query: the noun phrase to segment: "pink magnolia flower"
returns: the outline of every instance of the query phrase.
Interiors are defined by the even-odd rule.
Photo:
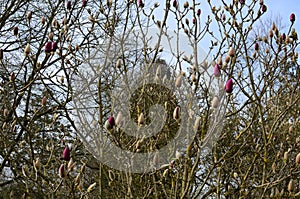
[[[178,5],[176,0],[173,0],[173,8],[174,6],[177,10]]]
[[[261,7],[262,12],[266,12],[267,10],[267,6],[263,4]]]
[[[115,121],[113,116],[110,116],[108,119],[108,123],[113,127],[115,125]]]
[[[254,48],[257,52],[259,49],[259,44],[257,43],[255,43]]]
[[[216,77],[220,77],[221,74],[220,67],[217,63],[214,68],[214,76]]]
[[[139,7],[143,8],[144,6],[144,4],[142,0],[138,0],[138,7]]]
[[[290,16],[290,20],[292,23],[295,22],[295,14],[293,12]]]
[[[115,124],[115,120],[113,116],[111,116],[107,119],[109,120],[106,120],[104,127],[108,130],[112,130]]]
[[[66,3],[66,7],[69,11],[71,9],[71,5],[72,5],[71,1],[67,1]]]
[[[15,36],[19,35],[18,34],[18,30],[19,30],[17,26],[15,26],[13,30],[14,37]]]
[[[82,0],[82,6],[85,7],[86,7],[87,3],[87,0]]]
[[[284,32],[281,36],[281,38],[284,42],[286,38],[286,34]]]
[[[45,45],[45,51],[46,53],[50,53],[51,51],[52,46],[52,42],[47,42]]]
[[[62,158],[62,159],[68,161],[70,160],[70,150],[68,146],[67,145],[63,151]]]
[[[233,90],[233,80],[231,78],[226,82],[225,89],[225,90],[227,93],[231,93]]]

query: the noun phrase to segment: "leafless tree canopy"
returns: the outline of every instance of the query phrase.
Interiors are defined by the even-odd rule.
[[[298,48],[299,42],[294,22],[298,15],[284,16],[275,19],[266,17],[269,10],[263,0],[193,1],[168,0],[158,2],[143,0],[114,0],[98,1],[94,0],[70,1],[2,0],[0,7],[0,198],[281,198],[298,198],[300,194],[299,184],[300,144],[300,69],[298,59]],[[159,150],[177,136],[177,132],[183,124],[192,125],[196,133],[191,143],[172,152],[168,163],[144,173],[134,173],[109,167],[95,155],[100,153],[96,146],[102,135],[110,138],[107,144],[135,153],[151,153]],[[147,70],[157,83],[143,84],[131,94],[128,107],[130,118],[140,128],[151,124],[154,114],[151,106],[158,104],[165,109],[164,125],[158,134],[145,138],[136,137],[121,129],[119,124],[112,123],[111,115],[117,120],[116,103],[123,98],[115,99],[113,93],[120,90],[121,83],[132,84],[140,72]],[[186,118],[179,117],[179,110],[183,111],[185,102],[192,111]],[[159,83],[171,81],[172,87],[168,88]],[[154,155],[152,165],[157,164],[159,158]],[[184,88],[180,94],[174,92],[180,88]],[[83,121],[88,124],[85,128],[80,125]],[[194,98],[196,103],[188,104]]]

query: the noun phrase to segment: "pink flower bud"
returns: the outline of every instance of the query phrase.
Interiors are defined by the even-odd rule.
[[[286,39],[286,34],[284,32],[281,36],[281,38],[284,42]]]
[[[189,21],[187,17],[185,20],[185,21],[187,25],[189,25]]]
[[[263,4],[261,7],[262,12],[266,12],[267,10],[267,6]]]
[[[65,178],[66,175],[64,163],[63,165],[62,163],[59,169],[59,175],[61,178]]]
[[[66,7],[69,11],[70,10],[72,5],[71,1],[67,1],[66,3]]]
[[[198,15],[196,16],[200,16],[201,12],[201,9],[198,9],[196,14]]]
[[[196,24],[197,20],[196,18],[193,18],[193,22],[192,20],[193,24]]]
[[[263,5],[264,4],[264,0],[260,0],[260,5]]]
[[[214,76],[216,77],[220,77],[221,73],[220,68],[218,64],[216,64],[214,68]]]
[[[52,41],[51,47],[51,51],[54,52],[56,51],[57,47],[57,42],[55,40],[53,43]]]
[[[222,21],[225,21],[226,19],[226,15],[224,14],[222,14]]]
[[[87,3],[87,0],[82,0],[82,6],[85,7],[86,7]]]
[[[108,119],[109,124],[113,127],[115,125],[115,121],[113,116],[110,116]]]
[[[180,117],[180,108],[177,106],[174,110],[173,115],[173,119],[178,120]]]
[[[115,124],[115,121],[113,116],[111,116],[107,119],[109,120],[106,120],[104,127],[109,131],[112,130]]]
[[[290,20],[293,24],[295,21],[295,14],[293,12],[290,16]]]
[[[225,90],[227,93],[231,93],[233,90],[233,82],[231,78],[226,82],[225,89]]]
[[[242,5],[245,4],[245,0],[240,0],[240,2]]]
[[[16,27],[18,26],[14,27],[13,31],[13,35],[16,36],[18,35],[18,27]]]
[[[177,1],[175,0],[173,0],[173,8],[174,6],[177,10],[178,6]]]
[[[52,46],[52,42],[47,42],[45,45],[45,51],[46,53],[50,53],[51,51]]]
[[[259,49],[259,44],[257,43],[255,43],[254,48],[257,52]]]
[[[138,0],[138,7],[139,7],[143,8],[144,6],[144,4],[142,0]]]
[[[63,151],[62,158],[62,159],[66,161],[69,161],[70,159],[70,150],[68,146],[67,145]]]

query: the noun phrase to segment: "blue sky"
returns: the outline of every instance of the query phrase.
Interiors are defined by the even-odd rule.
[[[266,16],[264,16],[264,18],[270,16],[272,13],[272,16],[280,15],[282,17],[283,21],[283,23],[290,24],[289,17],[291,13],[294,13],[296,16],[296,20],[294,26],[297,29],[295,30],[300,30],[300,5],[299,1],[293,0],[269,0],[267,1],[265,0],[265,4],[267,5],[268,9]]]
[[[289,23],[289,16],[292,12],[295,13],[296,17],[296,21],[295,24],[298,28],[300,24],[300,5],[299,1],[293,0],[268,0],[270,1],[265,1],[265,3],[268,7],[268,13],[272,13],[274,15],[278,14],[282,16],[285,20],[285,16],[286,18],[285,22]]]
[[[261,18],[261,20],[268,20],[273,19],[276,23],[276,18],[281,17],[281,23],[285,28],[280,31],[287,32],[290,25],[290,14],[293,13],[296,15],[296,20],[293,26],[297,31],[299,31],[298,35],[300,35],[300,4],[295,0],[266,0],[264,1],[267,6],[267,11]],[[200,41],[198,50],[199,52],[199,61],[204,58],[209,49],[211,37],[205,38]],[[180,51],[185,53],[188,57],[192,53],[192,49],[187,38],[183,32],[180,37]],[[202,4],[199,6],[202,10],[201,19],[205,20],[207,19],[207,15],[211,15],[211,11],[208,5],[207,0],[197,0]],[[168,25],[171,35],[173,35],[172,48],[176,46],[176,36],[172,30],[172,25],[174,21],[171,19],[175,16],[170,13],[169,16]],[[160,2],[160,6],[161,5],[155,13],[155,20],[163,20],[164,11],[160,10],[165,6],[164,3]],[[155,25],[149,34],[153,37],[153,47],[157,39],[158,28]],[[163,38],[161,44],[164,48],[164,52],[170,52],[169,46],[166,38]],[[220,0],[211,0],[211,3],[217,7],[221,4]],[[149,1],[150,6],[157,0],[144,0],[145,2]],[[177,0],[182,8],[184,1],[186,0]],[[253,0],[246,0],[246,4],[250,4]],[[211,30],[216,29],[215,32],[217,33],[219,32],[215,27],[211,27]],[[225,2],[231,2],[234,0],[225,0]],[[259,22],[257,22],[255,26],[259,26]],[[191,0],[188,0],[191,6]],[[266,27],[267,29],[271,28],[271,24],[270,27]],[[214,17],[210,17],[214,20]],[[173,26],[176,26],[175,22]],[[170,1],[173,2],[173,0]]]

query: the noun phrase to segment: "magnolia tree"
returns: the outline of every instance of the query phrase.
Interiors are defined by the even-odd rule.
[[[300,193],[298,186],[300,157],[299,145],[300,75],[297,50],[298,44],[297,32],[293,25],[296,19],[295,13],[282,19],[286,27],[281,25],[281,21],[267,21],[262,18],[268,8],[262,0],[206,2],[168,0],[164,2],[144,1],[96,1],[92,0],[44,2],[13,0],[5,0],[1,5],[0,41],[1,109],[0,168],[1,172],[0,183],[1,194],[5,198],[163,198],[296,198]]]

